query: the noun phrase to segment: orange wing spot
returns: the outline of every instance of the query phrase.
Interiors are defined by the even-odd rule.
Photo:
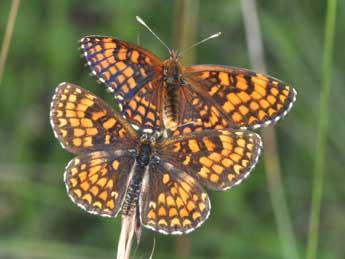
[[[241,146],[239,147],[244,147],[246,143],[244,139],[238,139],[237,141],[237,145]]]
[[[252,98],[256,100],[260,100],[262,97],[259,93],[255,92],[252,92],[251,94]]]
[[[196,208],[196,206],[194,202],[193,201],[189,201],[187,205],[187,210],[190,212]]]
[[[138,51],[134,50],[133,49],[130,57],[130,60],[134,63],[138,63],[139,53]]]
[[[189,219],[185,219],[184,218],[183,223],[184,228],[186,226],[190,226],[191,225],[191,221]]]
[[[67,109],[74,110],[76,106],[75,103],[67,102],[65,108],[65,109],[69,110]]]
[[[267,109],[270,105],[265,99],[261,99],[263,100],[260,100],[260,105],[265,109]]]
[[[158,215],[161,217],[165,217],[167,215],[166,210],[163,206],[161,206],[158,211]]]
[[[212,97],[216,92],[217,94],[217,92],[219,89],[220,88],[216,85],[214,86],[210,89],[209,93]]]
[[[266,88],[262,87],[260,83],[256,83],[255,86],[255,91],[262,96],[266,96]]]
[[[247,152],[246,155],[248,158],[249,160],[250,158],[251,160],[252,154],[251,152]]]
[[[237,88],[244,91],[248,89],[248,85],[244,78],[242,77],[238,77],[237,83],[236,86]]]
[[[213,171],[217,173],[219,175],[223,173],[224,169],[223,167],[217,164],[216,164],[212,166]]]
[[[88,128],[86,127],[92,127],[93,125],[93,124],[92,120],[91,120],[87,118],[83,118],[82,117],[81,122],[82,127]]]
[[[275,99],[272,95],[268,95],[270,96],[267,96],[267,99],[269,103],[273,105],[274,104],[275,104],[277,100],[276,101],[276,97]]]
[[[102,111],[94,112],[92,114],[92,120],[97,120],[105,116],[106,114],[106,113],[103,109]]]
[[[246,106],[242,105],[240,107],[239,105],[239,110],[242,115],[246,115],[249,111],[249,110]]]
[[[108,197],[108,193],[105,191],[103,191],[98,197],[103,200],[106,201]]]
[[[166,194],[162,193],[158,196],[158,203],[162,203],[165,204],[165,195]]]
[[[70,185],[71,183],[72,187],[75,187],[77,185],[78,181],[77,179],[73,178],[70,179]]]
[[[219,178],[219,176],[215,174],[211,174],[210,177],[210,181],[215,183],[218,182]]]
[[[77,98],[77,96],[73,94],[70,94],[68,100],[71,102],[76,102]],[[67,98],[67,96],[65,95],[63,95],[59,98],[62,100],[68,99]],[[67,104],[69,104],[68,102]]]
[[[82,142],[81,138],[75,138],[72,140],[73,144],[74,145],[78,147],[81,146]]]
[[[236,94],[233,93],[229,93],[227,96],[228,99],[232,104],[237,105],[241,103],[241,101]]]
[[[221,163],[222,163],[222,165],[226,167],[231,167],[229,166],[233,165],[233,163],[230,159],[226,158],[224,159],[223,159]]]
[[[181,226],[181,223],[179,219],[177,218],[173,218],[171,221],[171,225],[172,227],[177,226],[175,225]]]
[[[183,189],[187,191],[190,191],[191,190],[191,186],[187,183],[183,181],[180,183]],[[193,178],[192,178],[190,178],[188,182],[193,184],[195,182],[191,180],[193,179],[194,180]]]
[[[66,109],[65,114],[67,118],[76,117],[76,112],[71,110],[67,110]]]
[[[93,146],[92,139],[91,137],[85,137],[84,140],[83,146],[85,147],[89,147]]]
[[[66,137],[68,133],[67,130],[64,130],[62,129],[60,130],[61,134],[62,137]]]
[[[81,197],[82,193],[80,189],[75,189],[71,191],[79,198]]]
[[[80,186],[82,190],[87,191],[90,187],[89,183],[86,181],[83,182],[83,184],[82,182]]]
[[[213,163],[212,160],[208,159],[210,158],[205,157],[201,157],[199,160],[199,161],[201,164],[206,166],[207,167],[211,167]]]
[[[73,176],[77,173],[79,172],[77,168],[72,168],[71,171],[72,176]]]
[[[249,120],[248,121],[249,125],[254,124],[257,120],[258,119],[253,116],[250,116]]]
[[[170,192],[174,197],[177,193],[177,188],[175,187],[171,187]]]
[[[80,137],[84,135],[85,134],[85,130],[78,128],[74,128],[73,131],[75,137]]]
[[[182,165],[189,165],[191,159],[190,155],[187,155],[185,159],[182,163],[184,164]]]
[[[192,129],[189,127],[185,127],[183,130],[183,134],[187,134],[192,132]]]
[[[87,193],[81,198],[84,200],[89,204],[93,203],[92,202],[92,196],[88,193]]]
[[[178,142],[176,143],[175,143],[174,147],[173,152],[177,153],[180,152],[181,148],[181,144],[182,143]]]
[[[218,153],[213,152],[213,154],[212,152],[209,156],[210,159],[216,162],[220,162],[222,158],[222,156]]]
[[[196,140],[195,139],[191,139],[188,141],[188,145],[190,149],[193,153],[201,151],[200,150],[200,148]]]
[[[72,127],[79,127],[80,125],[80,120],[75,118],[71,118],[70,120],[69,118],[69,122]]]
[[[184,204],[181,198],[179,196],[178,198],[177,196],[176,201],[177,208],[183,207],[184,205]]]
[[[82,118],[86,117],[85,116],[85,112],[81,111],[77,111],[77,117]]]
[[[259,119],[262,120],[266,117],[267,114],[263,111],[261,109],[258,113]]]
[[[196,220],[201,217],[201,214],[198,212],[194,212],[192,216],[193,220]]]
[[[150,120],[153,121],[155,120],[155,117],[153,113],[151,112],[149,112],[146,117]]]
[[[123,48],[124,49],[120,49],[117,54],[118,59],[123,60],[127,60],[127,50]]]
[[[242,117],[240,113],[236,112],[232,115],[232,120],[233,118],[234,122],[238,123],[242,121]]]
[[[98,132],[97,128],[87,128],[86,130],[86,134],[89,136],[94,136],[98,134]]]
[[[236,174],[239,175],[240,173],[240,169],[241,171],[242,167],[241,165],[234,165],[233,168]]]
[[[234,110],[235,109],[233,105],[229,102],[225,102],[223,106],[221,107],[225,110],[224,111],[228,113]]]
[[[99,166],[94,166],[90,168],[89,172],[89,176],[91,176],[98,172],[101,168],[101,165],[97,165]]]
[[[199,175],[203,178],[207,179],[208,177],[209,172],[210,174],[210,170],[206,167],[202,167],[200,171],[198,172],[198,176]]]
[[[288,91],[289,87],[287,87],[281,92],[286,96],[290,95],[289,94],[289,89]]]
[[[105,187],[107,189],[111,190],[113,187],[113,180],[109,180]]]
[[[140,114],[144,116],[146,111],[144,107],[143,106],[139,106],[137,110]]]
[[[170,178],[169,174],[164,174],[163,177],[162,182],[163,180],[163,184],[167,184],[170,180]]]
[[[134,74],[134,70],[132,68],[128,67],[123,71],[123,72],[125,76],[129,78],[130,77]]]
[[[169,213],[169,217],[173,217],[177,215],[178,215],[177,209],[175,208],[170,208]]]
[[[111,118],[109,119],[102,124],[102,125],[105,129],[109,129],[113,127],[114,126],[116,122],[114,118]]]
[[[171,197],[173,196],[167,196],[167,205],[170,206],[175,206],[175,200]]]
[[[243,101],[241,102],[245,102],[246,103],[250,101],[251,99],[250,95],[249,95],[245,92],[240,92],[239,94],[238,92],[238,97]]]
[[[286,101],[287,97],[283,95],[280,95],[279,98],[281,101],[282,102],[284,103]]]
[[[90,194],[91,192],[93,196],[97,196],[99,192],[99,188],[97,186],[93,186],[90,190]]]
[[[238,163],[240,161],[241,157],[241,156],[235,153],[231,154],[230,153],[230,158],[236,163]]]
[[[120,162],[119,164],[118,160],[114,160],[112,164],[113,169],[116,170],[118,169]]]
[[[206,147],[208,151],[213,151],[216,147],[216,146],[208,137],[204,137],[202,140]]]
[[[272,108],[269,108],[268,111],[269,116],[271,116],[275,114],[276,112],[277,111]]]
[[[179,190],[180,197],[182,198],[184,204],[185,203],[186,203],[189,197],[185,190],[181,188]]]
[[[110,136],[108,133],[105,137],[105,144],[110,144]]]
[[[277,96],[279,94],[279,90],[276,88],[271,88],[270,91],[270,93],[274,95],[275,96]]]
[[[154,211],[154,210],[151,209],[147,214],[147,217],[150,219],[154,219],[152,220],[156,219],[156,215]]]
[[[240,147],[235,147],[234,150],[234,152],[242,156],[244,155],[244,148]]]
[[[160,226],[165,225],[163,226],[168,226],[168,225],[165,219],[161,219],[158,221],[158,225],[162,225]]]
[[[142,117],[141,116],[137,114],[137,115],[134,116],[133,120],[136,121],[140,124],[142,124]]]
[[[133,77],[130,77],[127,82],[131,90],[132,89],[136,87],[136,83]]]
[[[98,207],[100,210],[102,207],[102,203],[98,201],[95,202],[91,205],[94,207]]]
[[[86,180],[87,176],[87,172],[85,171],[81,172],[80,172],[79,176],[80,182],[84,182]]]
[[[221,82],[220,82],[222,85],[229,86],[230,82],[229,81],[229,77],[227,73],[223,73],[221,71],[218,75],[218,79],[219,78]]]
[[[126,68],[128,66],[123,62],[122,61],[120,62],[115,63],[115,65],[118,70],[122,70]]]
[[[114,210],[115,205],[113,200],[109,200],[106,204],[106,206],[112,210],[113,208]]]
[[[185,208],[182,208],[179,212],[179,216],[183,218],[186,217],[188,217],[189,213],[188,212]]]
[[[140,74],[144,77],[148,76],[147,75],[145,71],[145,69],[141,68],[140,69]]]
[[[106,178],[102,178],[97,181],[97,185],[98,185],[103,188],[105,185],[107,181],[107,179]]]
[[[248,167],[248,165],[249,161],[245,159],[243,159],[242,162],[242,166],[244,167]]]

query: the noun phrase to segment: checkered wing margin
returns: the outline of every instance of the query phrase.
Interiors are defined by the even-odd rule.
[[[225,190],[233,186],[238,184],[247,177],[250,172],[254,167],[258,160],[261,148],[261,141],[260,136],[253,132],[228,129],[229,130],[206,130],[202,131],[170,138],[162,141],[157,148],[157,152],[162,160],[166,161],[183,170],[196,179],[204,186],[216,190]]]
[[[71,160],[68,165],[65,172],[65,182],[68,194],[72,201],[80,207],[90,213],[102,216],[115,217],[118,213],[122,206],[126,191],[129,174],[135,158],[126,150],[109,150],[107,151],[99,151],[83,154]]]
[[[182,234],[191,232],[198,227],[208,218],[210,211],[210,202],[207,194],[195,179],[185,172],[175,168],[172,164],[160,162],[161,163],[151,163],[149,171],[145,175],[143,181],[143,187],[139,202],[141,222],[146,227],[164,234]]]
[[[214,126],[219,124],[216,120],[217,117],[227,120],[226,128],[230,128],[253,129],[276,122],[287,114],[296,98],[296,91],[283,82],[266,75],[239,68],[213,65],[196,65],[185,68],[184,75],[187,85],[193,92],[197,92],[198,96],[192,100],[196,105],[200,102],[205,102],[205,105],[201,105],[196,111],[198,112],[197,116],[208,123],[210,114],[215,118],[213,124],[208,125],[204,123],[200,128],[218,128]],[[213,115],[209,112],[213,109],[208,106],[213,106],[218,112]]]
[[[117,149],[126,148],[130,148],[135,146],[137,137],[136,133],[122,116],[116,112],[102,100],[88,91],[76,85],[69,83],[62,83],[57,88],[51,104],[51,110],[50,114],[51,124],[56,137],[57,137],[64,148],[73,153],[79,154],[83,152],[103,149],[111,145],[116,145]]]

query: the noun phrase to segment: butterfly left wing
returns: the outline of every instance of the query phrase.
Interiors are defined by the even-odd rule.
[[[224,130],[207,130],[191,133],[165,139],[158,143],[157,148],[157,153],[161,160],[166,161],[174,165],[175,167],[185,171],[205,187],[216,190],[225,190],[240,183],[247,177],[258,161],[262,145],[260,136],[253,132],[230,129]]]
[[[163,162],[150,163],[149,169],[144,176],[139,202],[141,224],[146,227],[164,234],[183,234],[191,232],[202,224],[209,216],[211,207],[208,195],[195,179],[183,171],[176,168],[171,164]]]
[[[71,160],[66,168],[64,179],[66,186],[67,192],[72,201],[80,207],[90,213],[102,216],[115,217],[121,209],[126,192],[129,175],[135,159],[131,153],[126,150],[117,150],[107,149],[109,150],[98,151],[82,154]]]
[[[287,114],[291,108],[296,98],[296,91],[284,83],[270,76],[239,68],[213,65],[195,65],[186,67],[183,73],[184,78],[186,82],[186,86],[190,91],[194,92],[198,95],[192,99],[196,103],[200,102],[203,103],[197,111],[196,117],[207,119],[207,112],[213,107],[219,112],[213,117],[216,123],[218,117],[226,120],[226,128],[255,129],[276,122]],[[201,124],[202,129],[212,128],[216,128],[217,123],[209,124]],[[193,108],[193,104],[189,103],[190,107]]]
[[[161,94],[164,89],[162,89],[162,62],[159,58],[149,51],[134,44],[125,41],[110,37],[102,36],[87,36],[81,39],[80,44],[86,60],[92,72],[100,81],[106,85],[108,91],[112,93],[119,103],[120,108],[128,119],[137,124],[140,128],[159,129],[161,121]]]

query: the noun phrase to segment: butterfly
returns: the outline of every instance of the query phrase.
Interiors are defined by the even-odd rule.
[[[112,93],[117,101],[123,114],[138,128],[142,128],[149,132],[164,128],[174,131],[175,135],[193,132],[205,129],[222,129],[226,128],[249,129],[255,129],[276,122],[287,114],[296,98],[296,91],[285,83],[267,75],[244,69],[218,65],[195,65],[184,67],[180,62],[181,52],[171,51],[168,59],[162,60],[151,52],[141,47],[123,40],[105,36],[86,36],[80,40],[81,49],[88,65],[95,76],[106,85],[108,91]]]
[[[137,211],[141,225],[164,234],[179,234],[188,233],[200,226],[209,216],[211,207],[209,198],[204,188],[216,190],[226,190],[238,184],[246,178],[257,162],[262,145],[260,136],[253,132],[233,129],[219,130],[207,130],[164,138],[158,131],[148,133],[141,129],[137,130],[119,113],[113,109],[101,99],[79,86],[69,83],[61,83],[57,88],[51,104],[50,119],[55,136],[66,150],[76,155],[67,165],[64,176],[67,192],[72,201],[85,210],[90,213],[108,217],[116,217],[121,209],[123,215],[128,215]]]

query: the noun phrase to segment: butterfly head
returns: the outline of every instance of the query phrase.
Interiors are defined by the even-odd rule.
[[[179,54],[177,51],[173,50],[169,58],[163,62],[163,80],[167,83],[168,87],[169,85],[173,85],[174,86],[179,85],[181,78],[182,72],[182,68],[179,62]]]

